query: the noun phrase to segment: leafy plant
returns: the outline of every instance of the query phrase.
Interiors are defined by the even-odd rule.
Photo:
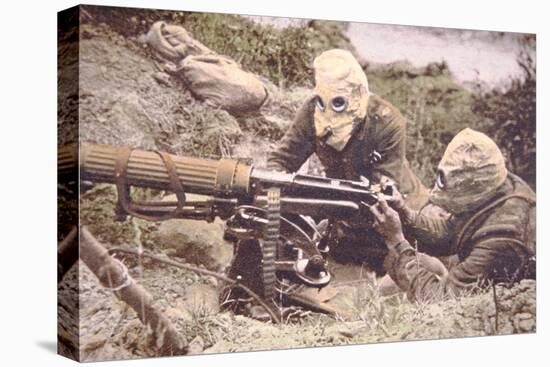
[[[529,49],[534,49],[535,35],[526,35],[522,41],[524,49],[520,54],[517,61],[523,71],[523,78],[516,78],[512,80],[509,87],[504,90],[495,89],[488,93],[477,95],[473,108],[475,112],[492,120],[486,131],[494,138],[506,157],[509,169],[523,178],[530,184],[532,188],[536,189],[536,63]]]

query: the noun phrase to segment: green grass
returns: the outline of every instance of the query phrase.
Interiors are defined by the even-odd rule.
[[[411,67],[407,65],[396,65],[388,68],[375,69],[367,73],[373,91],[387,99],[398,108],[407,120],[407,154],[413,170],[427,186],[431,186],[433,182],[437,165],[449,141],[461,130],[468,127],[484,131],[485,127],[490,125],[491,121],[473,112],[471,107],[475,100],[472,93],[453,81],[445,65],[436,73],[428,73],[429,67],[419,73],[406,73]]]

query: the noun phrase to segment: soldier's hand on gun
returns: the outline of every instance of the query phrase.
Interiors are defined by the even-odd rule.
[[[393,208],[398,211],[400,211],[404,209],[406,205],[405,198],[406,200],[406,195],[400,193],[397,188],[394,181],[387,177],[383,176],[380,181],[382,188],[383,192],[391,191],[391,196],[388,200],[388,204]],[[386,188],[389,187],[389,190]]]
[[[405,240],[399,215],[396,210],[390,207],[383,195],[378,195],[378,203],[371,206],[369,208],[374,218],[373,228],[380,234],[385,241],[388,247],[392,247]]]

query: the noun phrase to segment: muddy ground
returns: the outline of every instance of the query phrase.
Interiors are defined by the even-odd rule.
[[[491,292],[431,304],[411,305],[402,294],[382,298],[371,276],[365,275],[362,282],[340,286],[351,314],[346,320],[310,313],[277,325],[219,311],[218,293],[223,285],[218,280],[143,260],[139,262],[129,258],[124,260],[133,278],[147,288],[163,311],[187,340],[205,353],[212,353],[409,340],[532,332],[536,330],[535,283],[525,281],[513,288],[497,287],[498,325],[495,325],[495,300]],[[80,50],[80,140],[90,142],[112,144],[128,144],[139,148],[164,150],[178,154],[191,154],[204,157],[235,156],[252,158],[257,165],[265,163],[265,154],[281,135],[308,92],[307,88],[279,89],[270,83],[271,101],[257,115],[235,117],[222,110],[214,110],[194,98],[180,82],[162,71],[136,33],[134,38],[125,37],[100,24],[82,27]],[[232,247],[222,239],[223,224],[220,220],[210,224],[180,220],[154,224],[135,219],[119,222],[114,220],[115,191],[111,185],[99,185],[81,196],[81,220],[106,247],[123,245],[143,248],[221,272],[230,262]],[[64,303],[79,292],[80,338],[81,359],[86,361],[134,358],[158,355],[158,351],[134,312],[116,298],[112,291],[103,288],[83,263],[69,272],[60,286],[60,316],[66,315],[74,305]],[[318,164],[309,162],[304,170],[320,174]],[[74,325],[65,325],[62,329],[68,339],[74,331]],[[77,278],[79,282],[78,290],[73,285]]]

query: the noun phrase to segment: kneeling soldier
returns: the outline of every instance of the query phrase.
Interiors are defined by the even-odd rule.
[[[414,208],[419,208],[427,199],[428,191],[411,170],[405,155],[405,142],[406,132],[405,119],[394,106],[380,97],[370,92],[366,75],[357,61],[350,52],[338,49],[334,49],[323,53],[314,60],[315,84],[314,95],[307,100],[297,115],[293,124],[280,143],[277,149],[269,154],[268,168],[289,172],[296,172],[312,154],[316,153],[325,168],[327,177],[359,181],[363,177],[376,184],[387,177],[395,182],[402,193],[407,194],[407,203]],[[330,224],[332,234],[331,255],[341,263],[361,264],[365,261],[371,269],[383,272],[382,263],[386,250],[379,236],[372,230],[361,225],[341,221]],[[369,242],[370,246],[365,246],[365,242]]]
[[[465,128],[450,142],[439,165],[435,184],[430,194],[430,202],[448,211],[452,215],[447,218],[425,214],[409,208],[400,194],[396,192],[391,206],[381,197],[378,204],[370,208],[375,218],[375,228],[384,239],[389,251],[384,263],[386,270],[401,289],[407,292],[409,299],[419,301],[441,296],[447,293],[457,294],[461,291],[500,282],[515,282],[525,278],[535,278],[536,235],[535,230],[535,194],[523,180],[506,169],[503,155],[495,143],[484,134]],[[433,266],[435,258],[425,261],[428,257],[411,246],[403,235],[402,220],[405,227],[412,229],[418,241],[418,250],[434,256],[458,255],[458,263],[448,270],[442,266]]]

